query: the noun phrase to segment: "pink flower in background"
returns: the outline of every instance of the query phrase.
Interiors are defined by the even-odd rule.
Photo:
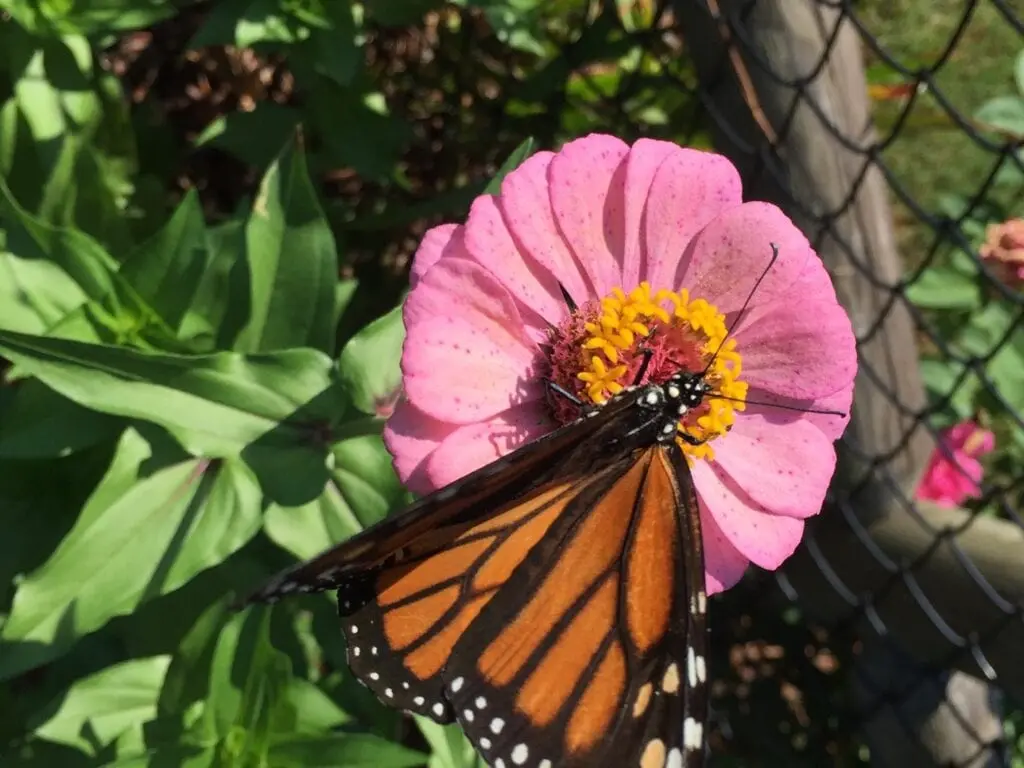
[[[384,432],[401,479],[419,493],[438,488],[576,417],[573,405],[548,393],[544,380],[551,379],[587,402],[601,402],[633,381],[645,346],[652,354],[645,380],[662,382],[681,367],[697,372],[712,363],[707,379],[727,399],[712,397],[680,423],[680,429],[708,440],[698,448],[685,444],[701,506],[710,594],[735,584],[749,563],[776,569],[799,544],[806,518],[818,512],[835,465],[834,445],[848,418],[774,408],[770,405],[848,411],[856,366],[854,336],[824,268],[804,236],[778,208],[765,203],[742,203],[739,175],[724,157],[645,139],[631,146],[609,135],[592,135],[570,143],[556,153],[538,152],[505,178],[498,195],[476,198],[465,225],[442,225],[427,232],[414,259],[404,315],[407,332],[402,358],[405,392]],[[743,320],[733,328],[737,311],[771,258],[773,242],[781,254],[755,293]]]
[[[958,506],[968,498],[977,498],[980,494],[979,484],[985,471],[976,458],[990,452],[996,447],[993,433],[979,427],[974,421],[964,421],[944,431],[940,437],[940,443],[934,451],[922,480],[917,490],[917,498],[932,501],[946,507]]]
[[[1002,223],[988,225],[986,232],[986,242],[982,244],[979,250],[980,255],[1007,285],[1016,287],[1024,284],[1024,219],[1011,219]]]

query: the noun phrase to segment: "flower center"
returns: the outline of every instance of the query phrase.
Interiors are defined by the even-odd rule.
[[[662,289],[654,293],[646,281],[628,293],[617,287],[601,301],[591,301],[577,309],[552,333],[549,358],[552,381],[586,402],[601,404],[631,384],[661,383],[682,370],[695,374],[708,369],[704,380],[713,388],[698,408],[690,410],[680,422],[677,429],[702,443],[695,446],[680,438],[676,441],[691,458],[714,459],[711,442],[731,429],[737,411],[744,411],[748,385],[739,379],[742,364],[734,339],[728,339],[724,315],[702,298],[691,300],[686,289],[675,292]],[[548,398],[555,420],[565,424],[579,415],[575,405],[554,393]],[[642,381],[634,381],[646,357],[647,365]]]

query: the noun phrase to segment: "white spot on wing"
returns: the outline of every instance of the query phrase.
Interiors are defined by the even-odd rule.
[[[694,750],[702,749],[703,743],[703,726],[691,717],[687,717],[684,722],[683,733],[684,746],[689,749]]]
[[[505,724],[504,719],[495,717],[490,724],[490,729],[495,735],[499,735],[503,729]]]
[[[514,747],[511,753],[511,759],[514,764],[519,765],[524,765],[529,756],[529,751],[527,745],[524,743],[520,743]]]

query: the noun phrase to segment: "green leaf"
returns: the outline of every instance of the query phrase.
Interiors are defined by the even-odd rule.
[[[203,328],[209,325],[218,328],[215,340],[215,349],[235,349],[239,337],[249,320],[251,308],[251,279],[248,262],[245,257],[245,232],[244,221],[232,220],[207,230],[212,255],[211,262],[201,294],[205,301],[197,295],[196,308],[200,312],[205,305]],[[183,328],[183,334],[189,336],[188,325]]]
[[[400,360],[405,331],[402,319],[402,307],[400,306],[366,326],[348,341],[339,358],[338,367],[339,378],[357,408],[365,413],[373,415],[386,415],[394,405],[401,382]]]
[[[73,280],[88,297],[99,300],[113,293],[117,263],[95,240],[75,229],[51,226],[31,215],[14,200],[2,178],[0,179],[0,213],[5,224],[7,237],[7,250],[25,259],[39,259],[52,262]]]
[[[976,276],[970,275],[956,269],[945,267],[931,267],[921,274],[906,288],[906,296],[915,304],[921,307],[940,309],[971,309],[981,306],[982,295]]]
[[[213,658],[207,703],[204,717],[208,730],[225,740],[223,747],[234,758],[244,757],[264,764],[273,732],[281,725],[294,727],[295,713],[287,693],[293,679],[288,658],[272,646],[269,637],[269,610],[251,609],[229,621],[220,637]]]
[[[382,519],[391,511],[408,503],[409,497],[392,468],[391,459],[378,433],[344,440],[333,447],[334,468],[330,471],[330,482],[316,500],[298,507],[270,506],[264,516],[264,529],[271,540],[300,559],[307,559],[344,540]]]
[[[443,5],[443,0],[403,0],[399,3],[392,0],[373,0],[365,4],[366,14],[379,24],[386,26],[404,26],[419,23],[425,14],[432,10],[439,8]]]
[[[317,499],[299,507],[286,507],[276,504],[269,506],[264,515],[264,530],[270,539],[284,549],[295,554],[298,559],[309,559],[332,545],[349,538],[363,528],[335,485],[331,483]]]
[[[0,461],[0,588],[0,604],[6,608],[10,603],[8,592],[13,595],[16,576],[38,567],[51,555],[62,539],[72,528],[82,507],[109,466],[114,451],[104,445],[80,453],[67,459],[24,461],[8,460]]]
[[[196,146],[214,147],[229,152],[244,162],[257,168],[263,168],[270,164],[279,153],[281,148],[294,133],[302,114],[295,109],[272,101],[261,101],[250,112],[231,112],[212,121],[194,142]]]
[[[1019,95],[1024,96],[1024,51],[1022,51],[1016,56],[1014,71],[1016,83]]]
[[[3,4],[18,21],[38,34],[69,34],[98,35],[113,32],[147,27],[174,14],[177,10],[173,0],[134,0],[130,3],[120,0],[80,0],[57,2],[40,2],[36,0],[8,0]]]
[[[975,120],[989,128],[1005,131],[1019,137],[1024,135],[1024,98],[1017,96],[1000,96],[989,100],[976,111],[974,116]]]
[[[161,744],[150,749],[144,754],[126,757],[104,764],[103,768],[220,768],[224,765],[214,748],[182,743],[184,744]]]
[[[19,383],[12,399],[0,412],[0,458],[48,458],[65,456],[114,437],[122,426],[119,420],[85,408],[53,391],[36,380],[30,379]]]
[[[956,421],[971,417],[975,411],[975,401],[981,389],[981,385],[976,376],[969,374],[961,379],[962,373],[962,365],[935,360],[925,359],[920,361],[919,365],[924,383],[933,400],[945,399],[949,393],[954,392],[949,401],[949,406],[956,415]]]
[[[429,764],[430,768],[473,768],[476,764],[476,752],[457,725],[442,726],[422,716],[415,716],[414,720],[424,737],[432,748],[432,755]]]
[[[356,88],[343,88],[329,78],[317,78],[311,83],[307,107],[312,124],[318,128],[324,143],[321,163],[328,167],[350,167],[369,180],[383,180],[393,175],[403,152],[412,137],[412,130],[406,122],[389,114],[383,96],[378,93],[366,93]]]
[[[261,449],[309,446],[308,421],[318,417],[331,422],[339,417],[344,406],[331,391],[331,361],[321,353],[306,348],[246,357],[233,352],[191,357],[157,354],[122,348],[0,331],[0,348],[8,358],[58,392],[88,408],[115,415],[145,420],[165,427],[191,454],[212,457],[234,456],[262,437]]]
[[[156,715],[156,704],[159,691],[170,662],[170,656],[157,656],[117,664],[74,684],[61,701],[54,704],[56,711],[46,717],[45,721],[33,728],[34,734],[40,738],[78,748],[88,753],[96,753],[98,748],[110,744],[127,729],[136,728]]]
[[[0,678],[9,677],[61,655],[78,638],[102,626],[112,617],[129,613],[142,602],[177,589],[202,570],[218,564],[252,538],[259,527],[260,491],[248,469],[239,461],[212,463],[197,459],[169,465],[166,458],[153,455],[150,445],[131,429],[123,437],[111,468],[86,504],[76,524],[47,562],[20,582],[9,617],[0,632]]]
[[[289,731],[286,735],[302,733],[317,735],[350,721],[350,717],[334,703],[331,698],[312,682],[301,678],[294,678],[290,681],[286,694],[297,715],[294,731]]]
[[[340,733],[315,736],[292,737],[276,741],[270,749],[270,764],[278,768],[322,768],[326,766],[337,766],[347,768],[410,768],[425,765],[428,756],[370,734]]]
[[[340,441],[332,448],[334,463],[331,475],[346,502],[364,527],[368,527],[382,519],[392,510],[408,504],[410,498],[393,469],[392,458],[385,446],[379,432]]]
[[[308,345],[329,354],[333,352],[335,327],[334,294],[338,265],[334,241],[308,175],[303,155],[289,145],[264,176],[246,228],[247,255],[251,276],[252,313],[242,341],[248,351],[267,351]]]
[[[88,39],[68,34],[61,38],[36,39],[14,88],[14,97],[3,109],[3,167],[20,203],[52,226],[74,225],[119,252],[127,245],[128,225],[123,213],[132,188],[132,174],[136,166],[134,138],[130,126],[129,110],[117,78],[97,66]],[[9,161],[12,150],[21,156]]]
[[[222,599],[207,609],[194,624],[173,655],[160,692],[158,709],[161,714],[182,714],[193,704],[204,699],[207,695],[210,671],[214,650],[221,630],[229,617],[226,600]]]
[[[189,190],[166,225],[150,239],[139,246],[128,256],[121,270],[121,275],[173,331],[179,331],[193,306],[199,286],[203,284],[210,263],[210,255],[202,209],[196,191]]]
[[[494,195],[499,194],[502,181],[509,173],[517,168],[536,151],[536,143],[532,137],[528,137],[511,153],[485,188],[485,193]]]
[[[0,244],[0,327],[26,333],[43,333],[87,300],[87,296],[70,276],[56,264],[37,256],[25,258],[5,250]]]
[[[330,24],[318,7],[319,3],[307,1],[302,5],[274,0],[228,0],[215,6],[206,23],[189,43],[190,48],[229,44],[244,48],[263,43],[277,43],[292,44],[307,39],[310,34],[310,27],[325,27]]]
[[[348,86],[352,81],[353,77],[362,58],[362,53],[357,40],[357,26],[354,14],[353,5],[349,3],[328,1],[324,8],[330,23],[330,29],[313,29],[310,38],[303,51],[312,61],[313,69],[342,86]]]

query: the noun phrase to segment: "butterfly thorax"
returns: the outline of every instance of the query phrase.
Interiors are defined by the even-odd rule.
[[[641,424],[630,431],[634,434],[650,430],[656,433],[654,439],[660,443],[670,443],[678,437],[680,422],[689,411],[700,406],[704,399],[711,391],[711,385],[706,382],[703,373],[692,373],[683,371],[674,375],[662,383],[650,382],[646,384],[627,388],[612,398],[608,403],[613,403],[632,399],[646,417]]]

